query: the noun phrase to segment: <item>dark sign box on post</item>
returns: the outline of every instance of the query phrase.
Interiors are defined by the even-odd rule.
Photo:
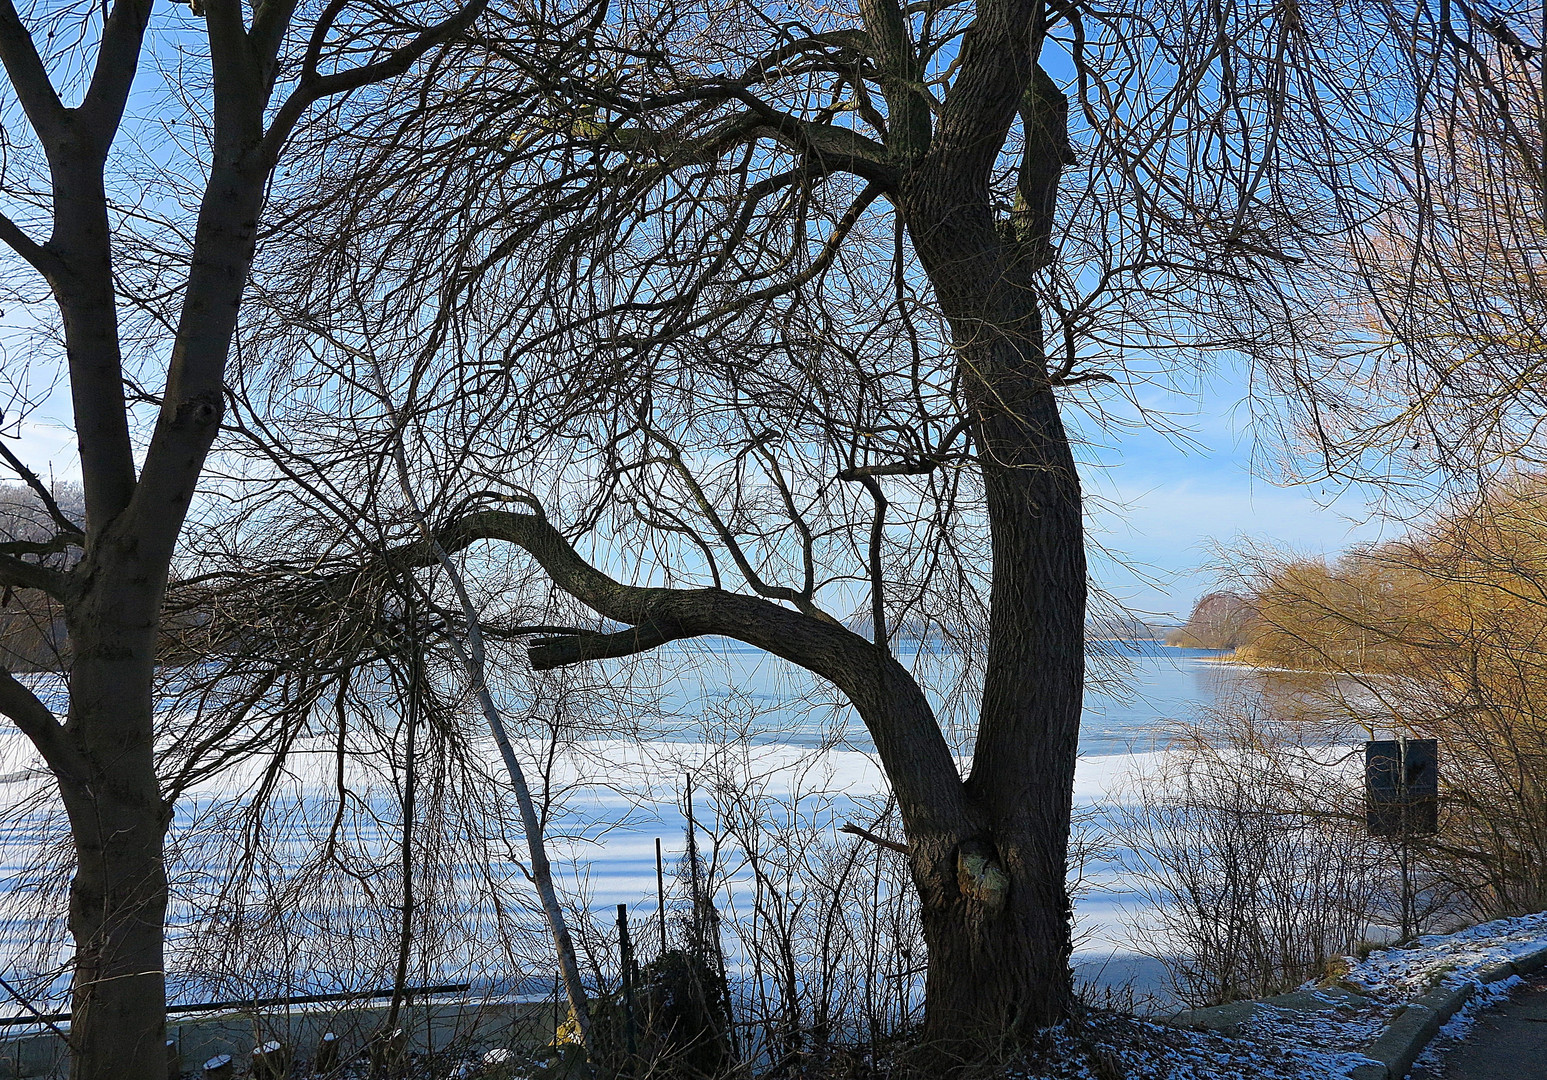
[[[1366,742],[1367,832],[1372,837],[1393,837],[1431,835],[1437,831],[1438,768],[1437,739],[1410,739]]]

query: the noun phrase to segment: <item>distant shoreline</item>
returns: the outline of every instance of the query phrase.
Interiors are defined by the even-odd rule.
[[[1315,675],[1331,678],[1344,677],[1359,679],[1369,679],[1384,677],[1373,673],[1364,672],[1334,671],[1326,669],[1285,667],[1255,664],[1235,658],[1235,650],[1231,650],[1228,655],[1196,658],[1206,663],[1235,666],[1247,670],[1280,674]]]

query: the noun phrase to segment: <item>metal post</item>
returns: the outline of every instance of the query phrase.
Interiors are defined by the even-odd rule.
[[[1410,741],[1405,735],[1398,738],[1398,762],[1397,779],[1400,811],[1398,840],[1401,881],[1401,939],[1407,942],[1416,932],[1416,898],[1412,878],[1412,846],[1418,823],[1414,817],[1412,778],[1410,767]]]
[[[1415,911],[1416,906],[1412,888],[1410,864],[1410,843],[1405,830],[1399,842],[1399,857],[1401,880],[1401,924],[1400,937],[1403,942],[1408,941],[1414,933]]]
[[[692,915],[692,937],[691,950],[696,959],[704,959],[706,955],[702,922],[701,901],[698,878],[699,866],[696,843],[696,826],[693,801],[694,786],[692,776],[688,773],[686,788],[687,846],[686,853],[689,863]]]
[[[655,846],[657,869],[659,945],[659,955],[663,955],[667,952],[666,918],[664,895],[664,884],[663,861],[661,840],[658,836],[655,840]]]
[[[631,1059],[637,1054],[633,988],[633,956],[629,937],[627,909],[626,903],[619,903],[617,907],[617,913],[622,971],[622,984],[625,1012],[627,1039],[627,1049]]]

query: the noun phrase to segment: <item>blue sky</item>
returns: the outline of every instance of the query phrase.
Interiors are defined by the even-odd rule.
[[[1261,460],[1273,457],[1243,404],[1246,388],[1238,373],[1223,372],[1190,394],[1171,394],[1160,399],[1187,435],[1186,445],[1152,430],[1123,431],[1086,454],[1102,464],[1085,468],[1084,485],[1091,498],[1095,542],[1118,557],[1092,550],[1092,567],[1096,580],[1140,615],[1184,617],[1197,597],[1212,586],[1213,545],[1247,536],[1308,553],[1336,552],[1352,543],[1388,535],[1392,526],[1368,519],[1367,505],[1357,491],[1275,484],[1262,476]],[[4,427],[11,446],[32,466],[61,480],[78,479],[78,465],[68,421],[67,395],[58,389],[24,424]]]
[[[1283,482],[1283,452],[1246,405],[1247,387],[1243,372],[1220,369],[1189,392],[1158,395],[1145,404],[1167,409],[1186,438],[1172,438],[1151,429],[1127,430],[1107,438],[1087,455],[1101,464],[1085,469],[1084,485],[1092,504],[1093,539],[1113,555],[1092,550],[1092,570],[1097,581],[1140,615],[1185,617],[1195,599],[1215,585],[1216,546],[1247,537],[1305,554],[1331,554],[1352,544],[1390,536],[1392,526],[1372,516],[1363,492],[1324,485],[1294,485]]]

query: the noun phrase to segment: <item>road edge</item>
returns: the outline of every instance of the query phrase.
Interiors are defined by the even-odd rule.
[[[1490,965],[1458,985],[1436,987],[1412,1002],[1396,1014],[1380,1037],[1362,1052],[1372,1060],[1349,1071],[1349,1080],[1401,1080],[1406,1077],[1418,1057],[1446,1023],[1469,1001],[1478,988],[1518,975],[1527,976],[1547,967],[1547,944],[1509,959]]]
[[[1511,958],[1488,965],[1457,984],[1436,986],[1398,1010],[1375,1041],[1360,1052],[1370,1060],[1351,1068],[1347,1080],[1402,1080],[1439,1030],[1468,1002],[1479,988],[1519,975],[1526,976],[1547,968],[1547,943]],[[1310,990],[1301,990],[1258,1001],[1240,1001],[1221,1006],[1184,1010],[1167,1018],[1166,1022],[1175,1026],[1212,1030],[1231,1036],[1238,1034],[1244,1024],[1265,1007],[1311,1012],[1335,1007],[1341,1001],[1369,1001],[1364,996],[1337,985]]]

